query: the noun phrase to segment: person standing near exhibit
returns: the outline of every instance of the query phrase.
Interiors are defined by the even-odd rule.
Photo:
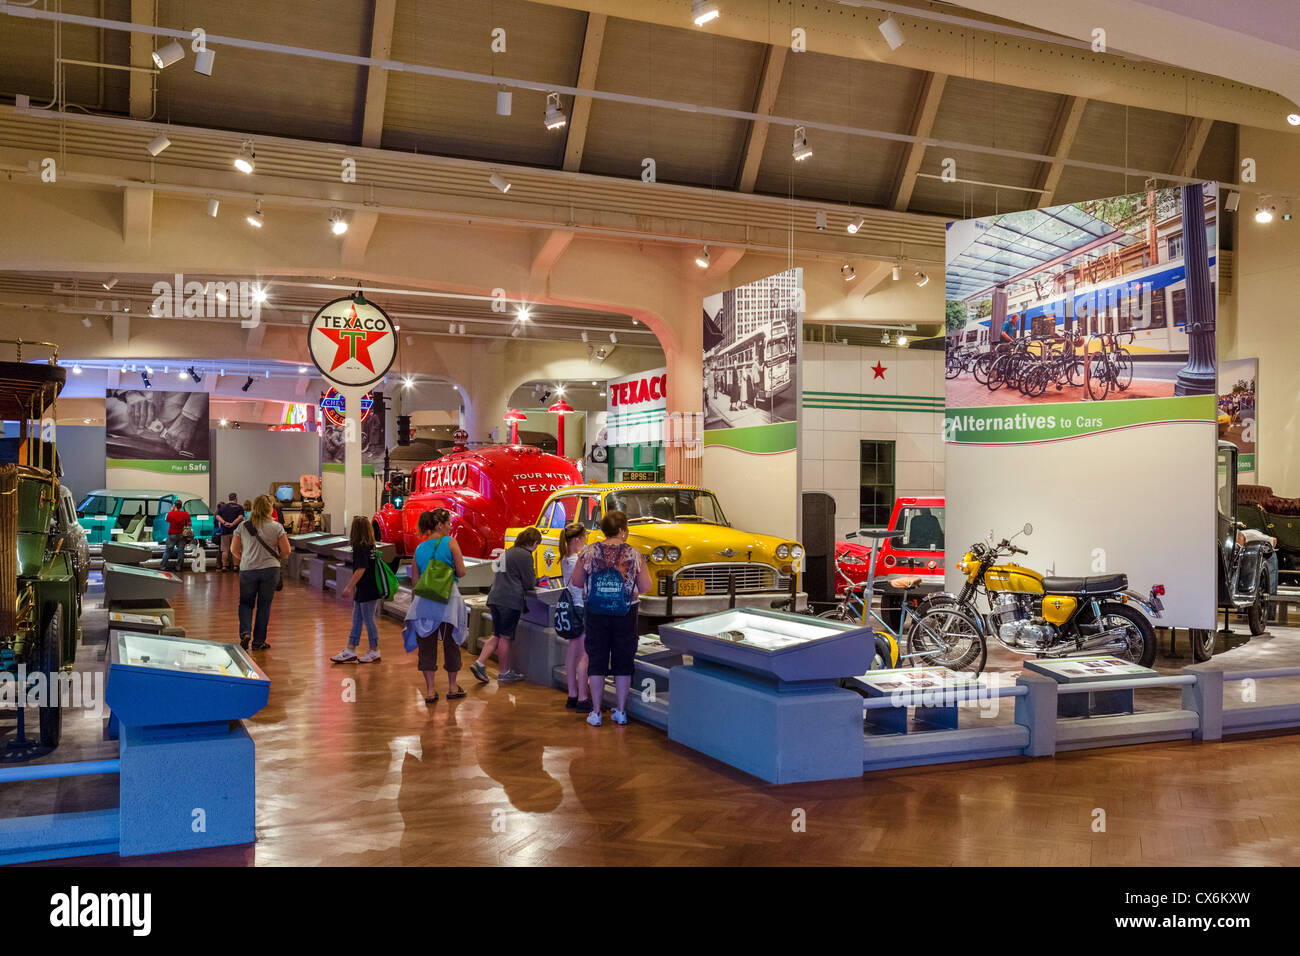
[[[448,681],[447,700],[464,698],[467,692],[459,685],[458,676],[462,663],[460,647],[468,635],[467,611],[457,585],[454,581],[448,601],[444,603],[414,594],[405,617],[403,632],[409,650],[411,637],[415,639],[418,650],[418,666],[425,679],[425,702],[430,705],[439,699],[435,684],[439,644],[443,649],[443,665]],[[410,565],[410,576],[413,590],[431,561],[439,561],[451,567],[457,581],[465,575],[466,569],[460,547],[451,534],[451,514],[446,508],[420,513],[417,526],[420,538]]]
[[[519,621],[526,606],[526,594],[535,593],[537,581],[532,553],[542,540],[538,528],[530,527],[521,531],[514,544],[502,557],[486,602],[494,623],[494,636],[486,641],[477,660],[470,667],[472,673],[482,683],[489,682],[484,665],[492,653],[496,651],[499,667],[497,683],[514,683],[525,679],[523,674],[509,668],[511,648]]]
[[[185,528],[191,524],[191,516],[182,508],[178,497],[173,503],[165,518],[168,524],[168,533],[166,539],[164,555],[160,566],[162,571],[168,571],[170,558],[174,551],[176,557],[176,570],[180,571],[184,562],[185,541],[183,535]]]
[[[375,540],[370,516],[356,515],[352,521],[349,534],[352,574],[340,593],[346,598],[350,593],[354,595],[352,624],[347,647],[331,658],[334,663],[367,663],[380,661],[381,657],[378,645],[378,630],[376,616],[380,595],[375,576]],[[363,624],[369,640],[369,649],[364,655],[356,655]]]
[[[240,507],[236,492],[230,492],[226,501],[218,505],[216,512],[216,520],[220,543],[220,553],[219,562],[221,571],[232,571],[237,570],[231,552],[231,547],[237,526],[245,520],[244,510]]]
[[[272,600],[281,581],[282,561],[289,557],[290,543],[282,526],[271,518],[272,503],[268,495],[259,495],[252,503],[248,519],[238,525],[231,549],[232,556],[238,563],[240,574],[239,622],[241,647],[262,650],[270,648],[266,638]]]
[[[579,714],[588,714],[593,710],[588,691],[588,663],[583,632],[568,636],[565,658],[565,669],[568,695],[565,708],[575,709]],[[587,541],[587,529],[577,522],[567,524],[561,533],[560,550],[564,556],[561,562],[561,584],[568,588],[575,607],[581,611],[584,597],[582,588],[570,583],[572,574]]]
[[[572,585],[583,589],[585,630],[590,692],[593,709],[587,718],[588,725],[601,726],[601,707],[606,675],[615,677],[616,705],[611,714],[612,721],[621,725],[627,723],[626,703],[631,683],[637,643],[637,624],[640,594],[648,591],[652,584],[648,568],[639,550],[627,544],[628,530],[627,515],[612,509],[602,518],[601,529],[606,539],[588,546],[579,557],[570,580]]]

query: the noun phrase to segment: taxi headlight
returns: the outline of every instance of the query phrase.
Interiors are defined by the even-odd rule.
[[[652,561],[657,562],[662,562],[665,560],[666,554],[664,547],[657,547],[652,550],[651,557]]]
[[[681,560],[681,551],[676,547],[669,547],[666,552],[667,561],[676,563]]]
[[[785,544],[780,544],[775,550],[775,554],[777,558],[783,560],[788,558],[790,554],[790,550],[789,546]]]
[[[796,544],[791,547],[790,552],[791,557],[797,559],[802,557],[804,553],[804,549],[799,545]]]

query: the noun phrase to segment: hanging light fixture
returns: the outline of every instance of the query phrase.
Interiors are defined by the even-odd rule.
[[[336,208],[331,210],[329,218],[332,233],[337,236],[345,234],[349,227],[347,220],[342,210]]]
[[[718,3],[710,0],[693,0],[691,14],[692,22],[697,26],[702,26],[720,17],[720,8]]]
[[[236,169],[245,174],[253,174],[255,167],[255,150],[251,140],[244,140],[241,146],[239,153],[232,163]]]
[[[155,65],[160,71],[184,58],[184,49],[178,41],[174,40],[168,44],[152,52],[152,59]]]
[[[804,126],[798,126],[795,131],[792,154],[793,158],[796,162],[804,160],[812,156],[813,152],[807,141],[806,130]]]
[[[864,217],[858,217],[846,224],[846,229],[849,234],[856,234],[861,229],[865,222]]]
[[[707,269],[710,264],[710,257],[707,245],[705,245],[700,253],[695,258],[695,264],[702,269]]]
[[[547,130],[553,131],[564,127],[567,123],[567,118],[559,93],[552,92],[547,94],[547,103],[544,122]]]
[[[262,204],[261,200],[257,200],[254,211],[246,216],[246,220],[250,225],[260,229],[264,224],[264,218],[262,210]]]

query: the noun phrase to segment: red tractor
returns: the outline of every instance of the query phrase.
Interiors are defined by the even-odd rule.
[[[453,535],[466,557],[487,558],[503,547],[505,529],[532,524],[548,497],[558,489],[582,484],[583,478],[574,462],[530,446],[502,445],[473,450],[455,451],[415,467],[408,478],[406,495],[398,507],[388,502],[374,517],[376,537],[395,544],[400,555],[411,555],[419,540],[418,521],[420,513],[445,507],[451,514]]]

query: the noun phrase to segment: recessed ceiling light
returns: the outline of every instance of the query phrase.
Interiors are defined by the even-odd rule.
[[[846,229],[849,234],[856,234],[861,229],[865,222],[864,217],[858,217],[847,224]]]
[[[219,420],[219,426],[223,427],[227,426],[228,420],[224,418]]]
[[[178,41],[173,41],[152,53],[152,59],[158,69],[162,70],[184,58],[184,49]]]
[[[720,17],[720,11],[719,4],[710,0],[693,0],[691,16],[693,23],[697,26],[702,26]]]
[[[236,169],[246,174],[253,174],[255,167],[255,151],[251,140],[245,140],[242,144],[239,153],[233,162]]]
[[[564,127],[567,123],[567,117],[562,104],[560,94],[552,92],[547,94],[547,103],[544,122],[547,130],[553,131]]]

